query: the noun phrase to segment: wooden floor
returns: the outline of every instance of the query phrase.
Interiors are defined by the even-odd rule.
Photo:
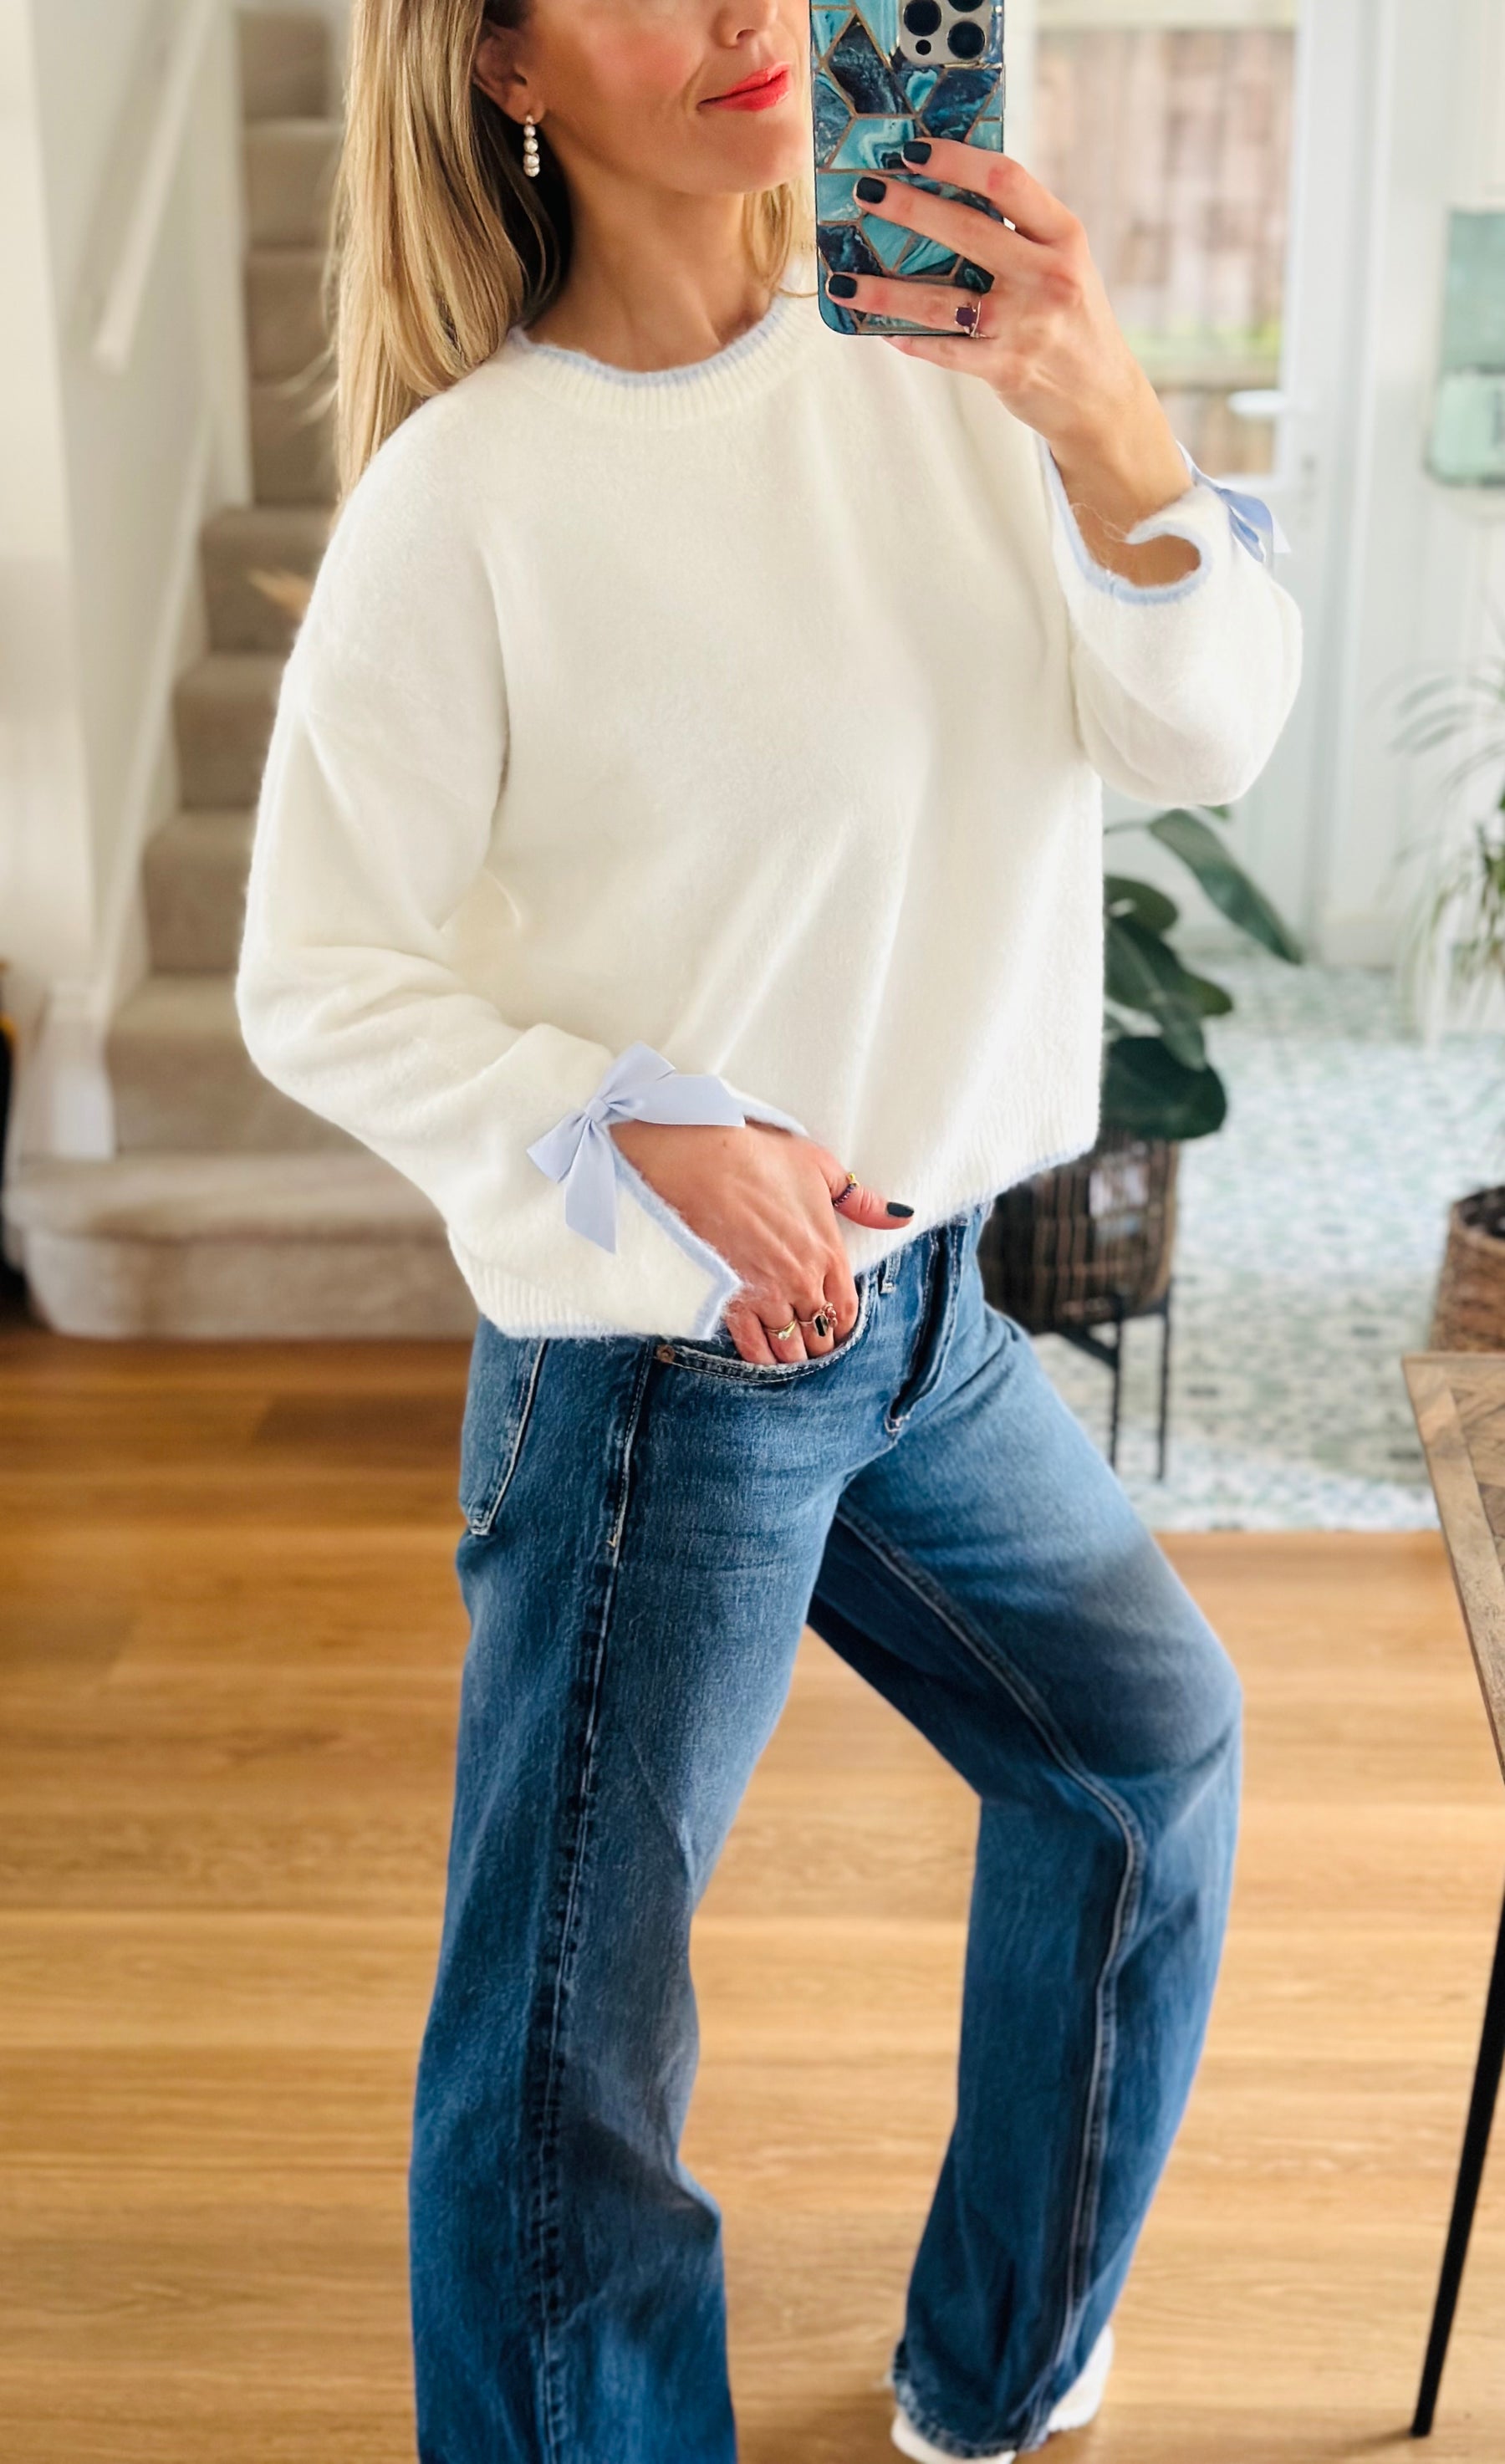
[[[403,2177],[412,2063],[435,1951],[462,1615],[454,1574],[455,1456],[466,1347],[122,1348],[68,1342],[17,1325],[0,1332],[0,2445],[8,2464],[387,2464],[411,2457]],[[1243,1668],[1250,1710],[1249,1793],[1236,1911],[1218,2007],[1195,2101],[1120,2309],[1120,2359],[1100,2423],[1059,2448],[1063,2464],[1303,2464],[1403,2454],[1505,1864],[1505,1808],[1444,1566],[1431,1536],[1205,1536],[1172,1551]],[[812,1641],[786,1721],[758,1776],[697,1930],[705,2052],[689,2160],[724,2202],[744,2464],[875,2464],[891,2453],[881,2377],[947,2116],[971,1818],[965,1796],[921,1744]],[[1485,2202],[1432,2455],[1442,2464],[1505,2454],[1505,2175],[1497,2166]]]

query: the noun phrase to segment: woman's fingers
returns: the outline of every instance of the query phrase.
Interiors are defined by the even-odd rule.
[[[806,1330],[802,1327],[797,1309],[791,1303],[785,1309],[783,1315],[778,1315],[772,1306],[764,1319],[765,1331],[775,1358],[785,1362],[797,1361],[808,1356],[805,1335]]]
[[[859,1181],[849,1184],[846,1171],[835,1157],[823,1152],[822,1160],[827,1172],[828,1186],[835,1210],[848,1220],[870,1227],[893,1231],[912,1217],[914,1210],[908,1203],[884,1198]]]
[[[1030,279],[1042,251],[1031,241],[984,211],[981,205],[935,195],[909,179],[866,175],[856,183],[855,196],[865,215],[894,223],[958,252],[997,278],[1023,283]]]
[[[858,1305],[851,1269],[843,1255],[827,1268],[823,1287],[812,1287],[805,1297],[781,1306],[760,1292],[727,1309],[726,1327],[742,1357],[751,1361],[788,1362],[826,1354],[850,1333],[857,1316]]]
[[[1005,153],[953,140],[937,139],[906,147],[904,166],[911,174],[980,194],[1005,215],[1024,238],[1049,246],[1059,246],[1078,231],[1077,217],[1015,159]],[[924,160],[915,159],[919,144],[924,144]]]
[[[851,282],[852,292],[839,294],[842,304],[860,314],[879,316],[927,329],[924,333],[885,339],[927,341],[950,337],[964,343],[983,331],[993,333],[999,324],[999,311],[974,290],[958,285],[873,276],[832,277],[832,297],[836,280]]]
[[[850,1330],[857,1314],[853,1287],[850,1309],[834,1305],[826,1290],[803,1301],[791,1302],[782,1316],[767,1303],[763,1304],[760,1321],[764,1337],[774,1360],[790,1361],[820,1356],[830,1352]],[[827,1284],[841,1281],[833,1269]]]
[[[854,1327],[858,1313],[858,1303],[855,1285],[844,1251],[827,1274],[825,1287],[826,1315],[830,1328],[830,1338],[821,1348],[830,1349],[847,1338]]]
[[[741,1357],[749,1362],[764,1365],[773,1364],[785,1355],[782,1347],[776,1350],[770,1340],[768,1331],[754,1307],[743,1303],[732,1303],[725,1309],[726,1329]]]
[[[860,1309],[854,1281],[844,1251],[826,1269],[823,1287],[818,1292],[782,1308],[760,1292],[727,1308],[725,1325],[741,1355],[750,1362],[789,1362],[825,1355],[851,1336]],[[885,1213],[884,1222],[892,1229],[892,1221]]]
[[[636,1169],[733,1266],[742,1280],[723,1321],[738,1353],[751,1364],[790,1363],[826,1354],[852,1333],[858,1312],[855,1286],[835,1216],[891,1233],[907,1223],[915,1209],[851,1179],[843,1159],[808,1139],[783,1133],[757,1137],[758,1123],[728,1133],[689,1124],[621,1124],[622,1142]]]
[[[798,1278],[795,1288],[810,1290],[815,1296],[806,1299],[786,1297],[784,1287],[764,1285],[750,1287],[742,1296],[739,1309],[748,1312],[767,1349],[766,1356],[778,1362],[798,1362],[818,1347],[810,1323],[824,1303],[817,1285],[812,1285],[808,1275]],[[738,1339],[730,1308],[727,1312],[728,1331]]]

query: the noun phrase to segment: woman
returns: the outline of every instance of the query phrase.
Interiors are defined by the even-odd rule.
[[[678,2160],[697,2042],[686,1953],[692,1913],[781,1705],[807,1620],[949,1757],[982,1805],[955,2131],[918,2253],[893,2373],[904,2453],[1000,2459],[1092,2414],[1108,2367],[1111,2313],[1191,2082],[1219,1954],[1237,1817],[1240,1691],[1224,1652],[1010,1321],[984,1305],[973,1245],[994,1192],[1094,1141],[1101,1027],[1099,774],[1145,800],[1231,800],[1263,766],[1295,691],[1298,626],[1257,533],[1190,469],[1114,321],[1078,225],[1013,162],[938,141],[926,172],[1004,209],[1009,225],[889,174],[866,209],[954,246],[992,280],[984,292],[856,279],[849,304],[921,320],[922,338],[839,337],[821,324],[799,211],[809,140],[805,0],[357,0],[342,222],[340,408],[346,500],[285,677],[255,846],[237,995],[248,1048],[270,1080],[387,1157],[433,1199],[479,1309],[462,1436],[460,1581],[470,1614],[444,1932],[419,2067],[409,2190],[420,2453],[426,2464],[731,2464],[718,2209]]]

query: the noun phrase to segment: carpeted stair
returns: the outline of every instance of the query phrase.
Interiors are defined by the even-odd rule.
[[[323,344],[321,296],[329,185],[339,136],[327,24],[312,14],[263,12],[240,19],[249,249],[247,275],[255,504],[217,515],[204,530],[202,569],[211,650],[179,681],[174,715],[182,808],[145,848],[143,879],[153,970],[113,1019],[107,1045],[119,1153],[107,1161],[33,1159],[21,1167],[7,1200],[34,1309],[57,1331],[95,1337],[436,1337],[469,1335],[476,1315],[431,1201],[376,1156],[268,1085],[243,1051],[232,994],[255,804],[293,617],[256,576],[313,576],[325,540],[334,488],[327,416],[314,414],[324,374],[308,374]]]

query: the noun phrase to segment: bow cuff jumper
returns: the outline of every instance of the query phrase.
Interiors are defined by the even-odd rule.
[[[1103,1013],[1101,781],[1147,803],[1228,803],[1267,762],[1299,682],[1300,618],[1271,570],[1275,539],[1266,508],[1188,470],[1187,493],[1133,535],[1185,538],[1201,561],[1183,582],[1140,589],[1094,563],[1049,453],[979,380],[824,327],[805,259],[756,327],[702,363],[636,374],[513,333],[489,362],[416,412],[381,449],[343,507],[285,672],[259,804],[234,992],[247,1049],[269,1081],[385,1157],[432,1199],[478,1309],[507,1333],[710,1335],[738,1287],[735,1272],[631,1168],[609,1133],[614,1119],[763,1121],[819,1139],[865,1182],[916,1209],[894,1232],[841,1222],[853,1271],[917,1232],[1094,1143]]]

